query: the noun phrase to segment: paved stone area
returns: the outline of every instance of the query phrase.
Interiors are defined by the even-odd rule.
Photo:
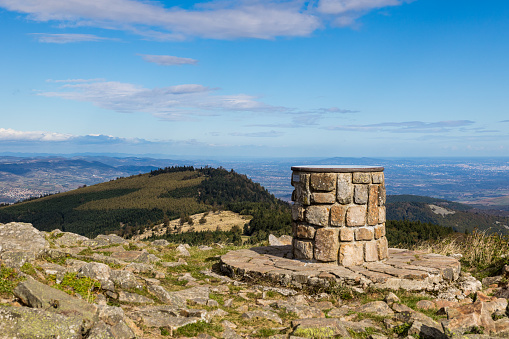
[[[378,288],[395,290],[402,289],[413,291],[440,291],[459,278],[461,265],[458,260],[450,257],[422,252],[389,248],[389,258],[383,262],[365,263],[359,266],[345,267],[331,264],[307,262],[303,260],[292,259],[292,245],[289,246],[271,246],[231,251],[221,257],[221,271],[232,278],[247,280],[269,280],[280,285],[301,288],[308,286],[329,286],[334,283],[363,288],[370,286]]]

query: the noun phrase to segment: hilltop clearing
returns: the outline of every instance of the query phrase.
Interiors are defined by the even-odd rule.
[[[217,211],[215,212],[207,212],[196,214],[189,216],[191,223],[189,220],[185,221],[180,219],[172,220],[166,225],[163,223],[147,229],[142,233],[132,237],[133,240],[142,240],[153,237],[160,237],[169,234],[176,234],[184,232],[222,231],[230,231],[236,227],[239,231],[243,229],[244,225],[249,223],[252,217],[243,215],[229,211]]]

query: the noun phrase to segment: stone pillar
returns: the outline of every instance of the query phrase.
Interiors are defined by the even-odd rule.
[[[385,235],[385,188],[383,167],[320,165],[316,166],[292,166],[292,184],[294,188],[292,199],[294,203],[292,208],[293,248],[294,259],[304,259],[319,262],[333,263],[345,266],[354,266],[369,262],[381,261],[388,257],[388,244]]]

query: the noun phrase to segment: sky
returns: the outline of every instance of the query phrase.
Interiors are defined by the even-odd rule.
[[[0,152],[63,153],[99,153],[174,156],[247,157],[334,157],[509,156],[509,1],[435,0],[257,0],[223,1],[57,0],[0,0],[0,115]]]

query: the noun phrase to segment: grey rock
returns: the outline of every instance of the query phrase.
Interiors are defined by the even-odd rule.
[[[43,284],[30,278],[18,284],[18,286],[13,290],[14,295],[20,299],[24,304],[34,308],[41,308],[56,313],[81,318],[85,321],[86,326],[91,326],[95,320],[96,314],[98,310],[98,306],[73,297],[64,292]]]
[[[191,300],[196,298],[200,298],[209,299],[209,293],[210,291],[208,287],[204,287],[199,286],[195,287],[184,290],[173,292],[171,292],[171,294],[180,298],[184,300]]]
[[[134,303],[147,304],[152,304],[153,300],[144,296],[134,293],[127,292],[123,291],[119,291],[118,294],[118,300],[122,302]]]
[[[385,298],[386,303],[390,305],[394,303],[399,303],[400,301],[400,300],[393,292],[389,292],[387,296]]]
[[[178,308],[167,306],[152,306],[141,308],[130,314],[130,317],[138,321],[142,321],[145,326],[158,328],[165,327],[173,331],[188,324],[195,323],[204,319],[197,317],[182,317]]]
[[[355,312],[360,313],[371,313],[383,316],[391,316],[395,313],[394,312],[384,301],[373,301],[360,306],[355,309]]]
[[[180,244],[176,249],[178,253],[182,256],[184,256],[189,257],[190,255],[189,251],[187,249],[184,245]]]
[[[26,223],[21,223],[14,222],[6,224],[0,224],[0,253],[9,252],[30,252],[37,258],[45,249],[49,249],[49,243],[46,239],[43,233],[39,231],[30,224]],[[26,245],[30,243],[30,247]]]
[[[35,259],[35,255],[33,252],[23,251],[9,251],[0,254],[0,259],[5,266],[12,268],[21,268],[25,263],[29,262],[33,262]]]
[[[448,339],[447,335],[445,335],[440,327],[434,326],[430,326],[423,324],[415,319],[412,324],[412,325],[408,331],[408,334],[414,336],[418,336],[418,338],[428,339]]]
[[[62,232],[59,230],[55,230],[50,233],[50,238],[56,236],[54,240],[55,244],[56,244],[62,247],[63,246],[68,247],[75,246],[79,246],[83,244],[85,241],[91,240],[88,238],[74,233],[66,232]]]
[[[126,290],[133,289],[139,289],[143,288],[143,284],[139,283],[136,278],[136,277],[132,272],[119,270],[111,270],[110,275],[110,279],[122,289]]]
[[[120,320],[116,325],[112,326],[110,330],[112,334],[115,339],[134,339],[137,337],[136,336],[129,326],[126,324],[124,320]]]
[[[147,264],[134,262],[129,264],[123,268],[123,270],[128,271],[135,273],[150,273],[154,271],[155,271],[153,266]]]
[[[88,334],[87,339],[116,339],[113,335],[110,330],[112,328],[106,324],[102,321],[97,321],[94,325],[90,330]]]
[[[127,242],[127,240],[119,236],[114,234],[109,234],[111,235],[99,235],[94,239],[97,240],[104,240],[108,242],[108,244],[123,244]]]
[[[257,310],[258,311],[249,311],[242,314],[242,318],[250,320],[253,319],[257,319],[257,318],[269,320],[282,324],[282,319],[276,314],[274,312]]]
[[[152,242],[153,245],[158,246],[168,246],[170,244],[167,240],[163,239],[158,239],[160,240],[156,240]]]
[[[112,269],[108,265],[101,263],[91,262],[84,265],[80,268],[78,272],[80,275],[88,277],[96,280],[103,281],[109,281]]]
[[[235,332],[232,328],[226,327],[223,333],[223,338],[226,339],[242,339],[242,337]]]
[[[172,293],[167,292],[162,286],[158,285],[149,284],[147,287],[148,291],[155,296],[160,300],[166,304],[174,306],[184,306],[186,302],[183,298],[179,296]]]
[[[124,316],[124,312],[122,308],[113,306],[102,305],[98,307],[98,316],[100,320],[107,324],[111,326],[113,326],[122,320],[123,320]]]
[[[40,309],[33,309],[25,307],[13,307],[0,305],[0,339],[25,338],[38,338],[43,339],[58,338],[75,339],[82,338],[81,334],[83,325],[83,319],[79,317],[69,317]]]

